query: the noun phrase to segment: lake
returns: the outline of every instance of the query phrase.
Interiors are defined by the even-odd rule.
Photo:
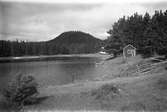
[[[35,77],[41,86],[56,85],[60,85],[65,84],[72,83],[75,81],[79,81],[90,80],[101,74],[103,72],[101,67],[97,66],[96,64],[103,60],[101,57],[85,57],[83,56],[81,57],[70,56],[68,57],[55,58],[51,60],[34,61],[18,62],[4,63],[0,63],[0,83],[1,87],[5,86],[10,79],[17,74],[26,74],[24,75],[30,74],[34,76],[36,76]]]

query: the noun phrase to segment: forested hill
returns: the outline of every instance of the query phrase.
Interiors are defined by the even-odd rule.
[[[93,44],[93,43],[97,43],[102,41],[101,40],[96,38],[91,35],[90,34],[78,31],[68,31],[70,32],[65,32],[61,34],[56,38],[53,38],[55,39],[48,41],[51,42],[57,42],[55,43],[60,42],[65,44],[76,43],[82,43],[80,44],[85,43],[89,42]]]
[[[68,31],[70,32],[65,32],[61,34],[57,37],[53,39],[48,41],[38,42],[34,42],[16,41],[8,41],[0,40],[0,57],[15,56],[26,56],[31,55],[29,56],[36,55],[47,55],[66,54],[71,54],[90,53],[95,53],[99,51],[103,43],[103,41],[94,37],[91,35],[83,32],[77,31]]]
[[[52,48],[56,48],[54,49],[49,49],[52,50],[51,52],[57,51],[55,49],[57,49],[61,50],[60,52],[64,54],[65,52],[65,54],[86,53],[94,53],[100,50],[101,44],[102,44],[102,40],[96,38],[89,34],[83,32],[75,31],[71,31],[69,32],[65,32],[60,35],[56,38],[47,42],[49,46],[52,46]]]

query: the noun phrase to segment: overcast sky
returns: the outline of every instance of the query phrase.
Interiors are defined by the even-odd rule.
[[[106,0],[81,0],[65,0],[49,0],[33,0],[4,0],[0,0],[0,39],[10,40],[14,40],[19,39],[19,40],[38,41],[43,41],[52,39],[56,37],[63,32],[77,30],[89,33],[98,38],[103,39],[107,38],[107,31],[111,28],[113,23],[117,21],[119,17],[131,15],[136,12],[140,14],[144,14],[146,12],[153,14],[155,10],[161,10],[165,11],[167,8],[167,2],[164,0]]]

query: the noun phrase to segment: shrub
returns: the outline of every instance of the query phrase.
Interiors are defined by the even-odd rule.
[[[157,81],[157,85],[160,90],[164,90],[167,89],[167,79],[163,78],[159,78]]]
[[[112,97],[114,97],[120,94],[118,93],[120,92],[118,87],[115,85],[110,84],[106,84],[101,87],[97,89],[92,91],[92,96],[95,96],[95,99],[102,99],[106,97],[108,97],[108,95]]]
[[[10,107],[13,110],[21,110],[23,108],[24,104],[24,102],[28,100],[35,95],[39,94],[37,89],[38,85],[34,77],[30,75],[24,75],[20,74],[18,75],[13,79],[9,83],[7,87],[3,90],[3,96],[5,97],[6,101],[6,102]]]

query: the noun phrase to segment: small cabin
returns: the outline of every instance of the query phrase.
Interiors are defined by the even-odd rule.
[[[133,57],[131,56],[136,56],[136,48],[132,45],[130,44],[126,46],[123,48],[123,54],[124,58]]]

